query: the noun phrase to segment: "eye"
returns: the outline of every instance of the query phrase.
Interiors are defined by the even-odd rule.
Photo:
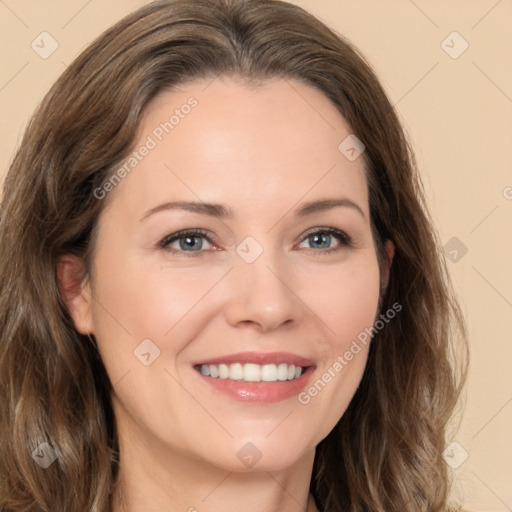
[[[302,249],[304,243],[309,243],[310,245],[309,249],[312,249],[322,253],[329,253],[351,245],[352,240],[347,234],[342,231],[332,228],[316,228],[316,229],[306,234],[299,246]]]
[[[171,252],[192,253],[197,253],[204,252],[205,249],[211,249],[214,247],[208,236],[208,231],[197,229],[192,229],[190,230],[185,230],[166,236],[160,243],[161,247]],[[195,254],[187,254],[191,256],[195,256]],[[210,245],[206,247],[205,245]]]

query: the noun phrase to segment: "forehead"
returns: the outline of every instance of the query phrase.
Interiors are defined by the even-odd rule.
[[[334,105],[317,89],[297,81],[285,79],[268,79],[256,85],[218,76],[215,80],[200,80],[160,93],[149,105],[141,121],[133,153],[128,156],[125,176],[115,188],[112,200],[131,212],[153,207],[159,202],[181,199],[229,203],[233,212],[251,206],[273,210],[276,214],[304,199],[309,200],[322,196],[349,196],[360,201],[362,207],[367,210],[367,189],[363,159],[349,160],[339,148],[341,142],[351,134],[349,126]]]

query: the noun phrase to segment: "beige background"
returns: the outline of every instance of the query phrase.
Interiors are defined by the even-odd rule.
[[[299,4],[348,37],[361,49],[375,69],[410,133],[424,177],[432,210],[444,244],[455,236],[469,251],[456,262],[448,262],[462,299],[470,328],[472,360],[465,407],[460,428],[454,439],[457,443],[452,460],[458,460],[466,451],[469,457],[453,472],[455,480],[454,498],[474,511],[512,511],[512,444],[510,440],[512,421],[512,345],[511,341],[512,295],[512,167],[512,0],[506,0],[395,0],[383,2],[376,0],[295,0]],[[0,0],[0,179],[4,175],[30,115],[52,83],[87,43],[125,14],[148,2],[141,0],[112,0],[107,3],[96,0],[50,0],[43,2],[24,0]],[[58,42],[58,49],[45,60],[30,47],[45,30]],[[455,54],[463,48],[465,39],[469,46],[458,58],[451,58],[442,47]],[[455,30],[461,35],[450,36],[442,46],[442,42]]]

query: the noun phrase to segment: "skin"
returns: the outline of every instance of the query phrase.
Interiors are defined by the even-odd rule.
[[[211,81],[198,81],[161,94],[150,105],[140,125],[136,149],[140,147],[157,126],[192,96],[199,102],[103,200],[107,203],[100,217],[90,280],[73,280],[82,263],[71,255],[60,261],[59,274],[65,297],[78,332],[94,334],[114,389],[113,402],[121,449],[120,477],[113,512],[200,511],[317,511],[309,491],[315,447],[333,428],[346,409],[360,381],[366,363],[368,347],[364,347],[307,405],[300,404],[296,396],[273,404],[241,403],[208,387],[193,367],[193,362],[243,351],[290,352],[311,359],[316,363],[312,384],[346,351],[359,333],[372,325],[377,314],[381,278],[387,279],[388,265],[381,276],[370,228],[367,185],[362,157],[350,162],[337,147],[351,132],[342,116],[320,91],[298,82],[272,78],[255,87],[226,77]],[[147,211],[169,201],[197,201],[221,204],[231,209],[234,217],[224,219],[177,209],[159,211],[142,220]],[[176,240],[167,251],[159,245],[167,235],[192,227],[207,230],[209,234],[192,258]],[[340,206],[299,217],[293,212],[307,201],[347,198],[358,207]],[[147,367],[133,355],[137,346],[147,337],[160,349],[160,356]],[[264,251],[253,263],[247,263],[235,250],[248,235],[254,238]],[[352,239],[348,246],[328,235],[317,245],[307,235],[313,228],[340,229]],[[257,447],[262,459],[249,468],[236,455],[248,441]],[[386,249],[391,262],[393,248],[389,242]]]

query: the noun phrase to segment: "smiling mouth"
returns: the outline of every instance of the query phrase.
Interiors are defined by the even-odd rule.
[[[217,379],[222,379],[249,382],[281,382],[299,379],[307,369],[307,367],[296,366],[293,364],[279,363],[281,364],[267,364],[261,365],[253,363],[240,363],[224,364],[206,364],[196,365],[194,368],[204,376]]]
[[[233,354],[225,355],[199,361],[195,361],[192,365],[200,379],[211,389],[239,402],[264,405],[275,403],[295,397],[304,389],[311,380],[317,366],[315,361],[289,352],[272,352],[246,351]]]

